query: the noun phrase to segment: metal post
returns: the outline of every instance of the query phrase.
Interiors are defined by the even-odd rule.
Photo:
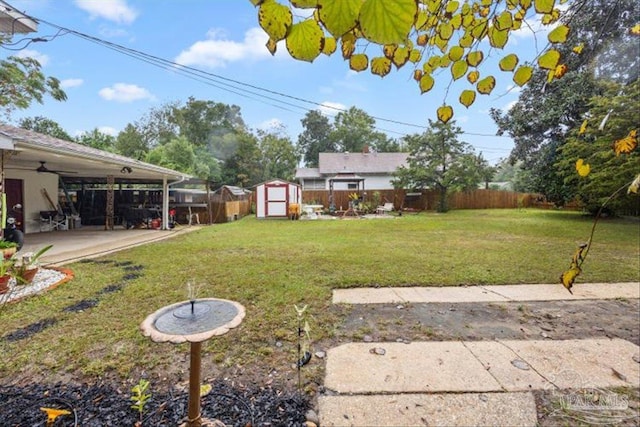
[[[202,424],[200,409],[200,398],[201,376],[201,342],[192,342],[190,352],[190,366],[189,389],[188,414],[187,426],[192,427],[200,427]]]

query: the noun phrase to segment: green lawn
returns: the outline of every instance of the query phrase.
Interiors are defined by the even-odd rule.
[[[77,263],[69,266],[77,275],[72,281],[46,293],[0,308],[0,332],[2,336],[45,319],[56,319],[56,323],[29,338],[16,341],[0,340],[0,377],[11,378],[22,373],[48,377],[50,373],[69,373],[74,379],[111,373],[122,377],[138,375],[139,371],[170,371],[176,364],[185,367],[186,345],[155,344],[140,335],[139,324],[149,314],[162,306],[186,299],[186,281],[192,278],[201,286],[199,296],[232,299],[246,306],[247,316],[239,329],[205,344],[205,359],[221,367],[276,363],[275,340],[283,341],[286,356],[295,355],[297,321],[293,304],[308,304],[314,340],[331,338],[335,323],[339,322],[339,310],[330,310],[332,288],[371,286],[445,286],[487,284],[556,283],[578,245],[587,240],[593,221],[576,213],[529,210],[486,210],[478,211],[455,211],[445,214],[406,214],[396,219],[315,221],[256,220],[253,216],[234,223],[212,226],[180,237],[127,250],[102,259],[143,266],[142,271],[126,270],[125,266],[112,263]],[[596,230],[594,242],[575,287],[584,282],[640,281],[640,221],[616,219],[600,221]],[[87,299],[98,299],[98,304],[81,312],[65,312],[64,308]],[[99,293],[105,286],[122,284],[122,291]],[[138,278],[123,280],[125,274],[140,273]]]

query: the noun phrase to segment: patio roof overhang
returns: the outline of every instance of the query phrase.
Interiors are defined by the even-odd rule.
[[[25,34],[37,31],[37,25],[36,21],[22,13],[5,2],[0,0],[0,32],[12,36],[17,33]]]
[[[0,146],[4,154],[4,168],[8,170],[22,170],[35,171],[44,162],[47,169],[51,171],[55,171],[64,179],[65,183],[106,183],[108,176],[113,176],[116,183],[135,183],[156,184],[188,181],[193,177],[187,174],[101,150],[6,125],[0,125]]]

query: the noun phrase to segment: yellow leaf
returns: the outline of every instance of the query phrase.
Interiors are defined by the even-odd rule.
[[[396,50],[393,56],[392,61],[394,65],[398,68],[402,67],[408,61],[410,53],[408,48],[403,47],[396,49]]]
[[[309,19],[295,24],[291,28],[289,34],[286,39],[286,43],[287,49],[292,57],[296,59],[311,62],[322,52],[324,33],[317,21]]]
[[[469,52],[466,57],[466,60],[469,65],[473,67],[477,67],[482,61],[484,55],[482,51],[472,51],[474,52]]]
[[[420,50],[416,49],[412,49],[409,56],[409,61],[411,61],[413,63],[418,63],[422,58],[422,54]]]
[[[441,63],[441,59],[439,56],[435,55],[430,57],[427,63],[433,69],[435,69],[439,67]]]
[[[461,59],[464,53],[464,49],[460,46],[453,46],[450,50],[448,54],[449,58],[453,61],[457,61]]]
[[[617,156],[622,153],[627,154],[631,153],[638,145],[637,134],[637,130],[631,130],[627,136],[614,142],[614,150]]]
[[[449,40],[453,34],[454,29],[452,24],[448,22],[442,22],[438,27],[438,33],[440,37],[444,40]]]
[[[581,135],[585,133],[588,125],[588,121],[589,120],[585,119],[582,124],[579,130],[579,135]]]
[[[323,25],[331,35],[337,38],[341,37],[356,27],[359,13],[362,5],[362,0],[318,0],[319,18]]]
[[[640,36],[640,23],[639,23],[635,25],[629,30],[630,34],[638,36],[639,34]]]
[[[551,49],[543,54],[538,60],[538,65],[542,68],[550,70],[554,70],[558,64],[561,56],[560,52],[554,49]]]
[[[421,93],[425,93],[433,88],[435,82],[432,76],[428,74],[424,74],[421,79],[420,78],[419,84],[421,91]]]
[[[355,46],[356,40],[355,36],[351,33],[346,33],[348,34],[343,35],[341,39],[341,48],[343,59],[349,59],[355,50]]]
[[[499,66],[502,71],[513,71],[517,65],[519,60],[518,56],[515,54],[509,54],[501,59],[499,62]]]
[[[509,29],[503,30],[498,30],[498,28],[494,26],[489,28],[488,32],[488,36],[489,40],[491,46],[497,48],[503,48],[507,43],[510,30]]]
[[[391,60],[385,57],[377,57],[372,59],[370,68],[373,75],[374,74],[383,77],[388,74],[391,70]]]
[[[437,116],[440,121],[445,124],[453,117],[453,110],[451,106],[443,105],[437,109]]]
[[[572,51],[577,54],[581,54],[584,48],[584,43],[580,43],[572,48]]]
[[[467,79],[471,84],[475,84],[478,81],[480,74],[478,71],[472,71],[467,74]]]
[[[353,54],[349,59],[349,65],[351,69],[358,72],[366,70],[368,66],[368,58],[366,54]]]
[[[323,48],[322,49],[322,53],[328,56],[332,54],[336,51],[337,47],[337,42],[335,38],[333,37],[325,37],[324,40]]]
[[[268,0],[261,4],[258,14],[258,22],[262,29],[268,34],[270,38],[276,41],[276,42],[285,38],[291,26],[292,26],[293,18],[292,14],[288,7],[284,6],[273,0]]]
[[[545,14],[543,16],[542,21],[543,25],[549,25],[554,23],[559,19],[560,15],[560,10],[558,9],[554,9],[551,13]]]
[[[451,67],[451,73],[454,80],[456,80],[460,78],[466,73],[468,69],[468,65],[466,61],[462,60],[457,60]]]
[[[583,159],[578,159],[576,162],[576,169],[578,173],[581,177],[585,177],[589,175],[590,171],[590,165],[585,163],[584,163]]]
[[[554,80],[555,76],[555,70],[549,70],[547,73],[547,83],[551,83]]]
[[[472,46],[473,44],[474,39],[473,38],[470,34],[466,34],[459,39],[459,45],[464,48],[468,48]]]
[[[460,103],[466,107],[468,108],[475,100],[476,96],[476,92],[472,90],[463,90],[459,98]]]
[[[459,2],[454,0],[453,1],[449,1],[446,6],[445,11],[450,14],[452,14],[457,10],[459,6]]]
[[[513,77],[513,81],[519,86],[523,86],[531,79],[533,72],[533,68],[525,65],[526,66],[520,66],[515,72]]]
[[[270,38],[269,39],[265,45],[269,51],[274,56],[277,50],[277,42],[274,40]]]
[[[531,7],[532,1],[533,0],[520,0],[519,3],[523,10],[527,10]]]
[[[212,390],[212,386],[209,384],[202,384],[200,387],[200,396],[203,397],[207,396]]]
[[[458,30],[463,24],[463,19],[461,15],[459,14],[455,14],[450,20],[450,22],[454,28],[454,29]]]
[[[363,35],[366,39],[379,44],[394,43],[402,43],[406,40],[415,20],[418,10],[416,0],[396,0],[392,1],[384,0],[365,0],[362,4],[358,19]]]
[[[640,174],[638,174],[634,180],[630,185],[627,192],[628,194],[633,193],[637,194],[640,187]]]
[[[487,95],[491,93],[495,86],[496,80],[495,82],[495,78],[492,76],[488,76],[477,83],[477,90],[479,93]]]
[[[499,31],[507,30],[512,27],[513,19],[512,14],[508,11],[503,11],[500,15],[494,18],[494,24],[495,28]]]
[[[473,22],[473,27],[471,31],[472,36],[477,40],[479,40],[483,38],[487,33],[487,23],[486,19],[484,19],[478,22],[476,21]]]
[[[535,10],[538,14],[551,13],[553,9],[555,4],[555,0],[535,0]]]
[[[567,65],[565,64],[559,64],[554,71],[554,77],[558,79],[559,78],[563,77],[566,73],[568,69]]]
[[[559,25],[553,30],[549,33],[548,38],[549,42],[554,43],[565,43],[570,32],[570,28],[566,25]]]
[[[394,44],[387,44],[383,46],[383,52],[384,56],[390,59],[392,59],[396,49],[398,48],[398,45]]]
[[[571,289],[577,277],[581,272],[580,267],[575,266],[566,271],[562,274],[560,278],[561,282],[566,289],[572,294]]]
[[[422,77],[424,74],[422,70],[416,69],[415,69],[413,73],[413,78],[414,80],[419,82]]]
[[[420,46],[426,46],[428,42],[429,38],[427,34],[422,34],[420,35],[419,35],[416,41],[416,43]]]

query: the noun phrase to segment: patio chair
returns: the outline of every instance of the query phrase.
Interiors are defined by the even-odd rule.
[[[376,214],[379,215],[384,215],[389,212],[391,212],[394,210],[394,206],[393,203],[384,203],[386,204],[377,207],[376,210]]]

